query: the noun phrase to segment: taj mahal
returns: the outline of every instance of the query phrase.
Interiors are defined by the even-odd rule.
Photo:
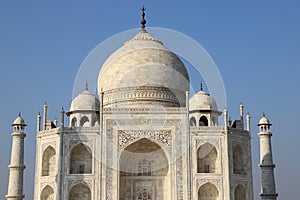
[[[44,112],[37,116],[36,151],[36,162],[34,192],[34,200],[254,200],[253,185],[250,122],[250,115],[244,113],[244,106],[239,104],[240,117],[233,121],[229,119],[228,110],[220,110],[214,98],[202,87],[190,98],[190,77],[185,66],[179,57],[146,31],[145,9],[142,10],[141,30],[106,60],[99,73],[97,86],[98,96],[91,93],[87,85],[78,96],[73,99],[67,111],[62,108],[60,120],[52,120],[47,118],[48,105],[44,105]],[[26,171],[24,160],[24,144],[26,123],[20,114],[13,123],[11,161],[8,167],[10,173],[6,200],[21,200],[25,198],[23,191],[23,175]],[[278,195],[276,191],[271,140],[271,122],[264,114],[258,123],[258,137],[260,141],[260,162],[258,166],[261,172],[261,188],[260,199],[265,200],[276,200]]]

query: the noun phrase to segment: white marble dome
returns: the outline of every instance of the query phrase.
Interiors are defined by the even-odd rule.
[[[86,90],[73,99],[72,103],[71,104],[69,113],[76,111],[99,111],[100,105],[99,101],[94,94],[90,93],[86,88]]]
[[[12,125],[14,126],[17,125],[23,125],[24,126],[25,125],[26,127],[26,124],[24,120],[21,116],[20,113],[19,115],[14,121]]]
[[[217,111],[218,111],[218,107],[216,101],[208,94],[202,90],[201,90],[193,96],[189,101],[189,106],[190,111],[208,110]]]
[[[270,120],[269,119],[265,117],[265,115],[259,120],[259,124],[257,125],[270,125]]]
[[[184,99],[184,93],[189,90],[189,77],[186,69],[179,57],[164,46],[163,43],[152,37],[146,30],[142,29],[139,33],[111,55],[104,63],[99,74],[98,83],[99,95],[103,90],[104,94],[114,93],[115,97],[104,98],[104,105],[109,104],[113,104],[112,99],[115,99],[115,102],[130,101],[139,102],[144,101],[154,101],[167,103],[169,101],[175,105],[175,99]],[[116,90],[123,90],[127,90],[124,94],[132,92],[132,95],[127,95],[128,99],[122,94]]]

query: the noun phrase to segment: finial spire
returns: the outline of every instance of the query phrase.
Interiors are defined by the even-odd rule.
[[[18,116],[21,117],[21,112],[19,112]]]
[[[265,117],[266,116],[264,112],[263,113],[263,117]]]
[[[143,6],[141,10],[142,10],[142,14],[141,27],[143,29],[145,29],[146,20],[145,19],[145,10],[146,10],[144,6]]]
[[[88,82],[86,80],[85,90],[88,91]]]
[[[203,82],[201,80],[200,85],[200,91],[203,91]]]

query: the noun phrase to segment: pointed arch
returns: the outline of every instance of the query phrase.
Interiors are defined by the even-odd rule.
[[[91,150],[87,146],[82,143],[80,143],[73,147],[70,153],[70,174],[91,174],[92,172],[92,157]]]
[[[215,185],[214,185],[210,183],[205,183],[207,184],[202,185],[199,190],[198,193],[198,200],[220,200],[220,197],[219,192]]]
[[[99,127],[99,125],[98,118],[96,117],[94,117],[92,121],[92,124],[90,124],[94,127]]]
[[[119,200],[129,198],[145,200],[152,199],[164,199],[169,192],[170,187],[168,187],[170,183],[169,168],[169,162],[166,154],[164,150],[155,142],[149,139],[144,138],[136,141],[127,146],[123,151],[120,157],[119,162],[120,179],[119,192]],[[161,182],[162,184],[160,188],[156,188],[157,186],[154,182]],[[138,181],[141,184],[133,184]]]
[[[42,176],[51,176],[55,175],[56,163],[56,153],[55,149],[51,146],[49,146],[44,150],[42,158]]]
[[[72,187],[70,191],[69,192],[69,196],[68,200],[91,200],[91,191],[89,187],[81,183],[78,184]]]
[[[56,199],[54,197],[54,191],[52,187],[48,185],[45,187],[44,188],[41,193],[41,197],[40,195],[41,200],[52,200]]]
[[[235,174],[242,175],[246,175],[245,166],[244,150],[243,149],[240,145],[238,145],[233,148],[233,173]]]
[[[195,117],[191,117],[190,120],[190,126],[196,126],[197,122],[196,124],[196,120]]]
[[[216,117],[213,116],[211,119],[211,126],[217,126],[217,122]]]
[[[208,126],[208,120],[206,116],[202,116],[199,121],[199,126]]]
[[[244,186],[240,184],[235,188],[234,193],[234,200],[245,200],[247,199],[246,194],[246,190]]]
[[[73,117],[71,121],[71,127],[77,127],[77,118],[75,117]]]
[[[216,150],[215,146],[209,143],[204,143],[206,144],[201,145],[197,151],[197,173],[219,173],[220,168],[220,164],[219,162],[217,148]]]
[[[84,127],[88,126],[88,122],[90,122],[89,118],[87,116],[83,116],[80,120],[80,127]]]

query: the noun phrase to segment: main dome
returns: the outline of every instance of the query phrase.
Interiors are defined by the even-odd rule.
[[[189,77],[186,69],[179,57],[164,46],[163,43],[153,37],[143,28],[138,34],[128,41],[108,58],[103,65],[98,78],[98,85],[99,95],[104,91],[104,106],[109,106],[126,104],[126,106],[141,104],[148,105],[159,104],[165,106],[185,106],[185,92],[189,90]]]

